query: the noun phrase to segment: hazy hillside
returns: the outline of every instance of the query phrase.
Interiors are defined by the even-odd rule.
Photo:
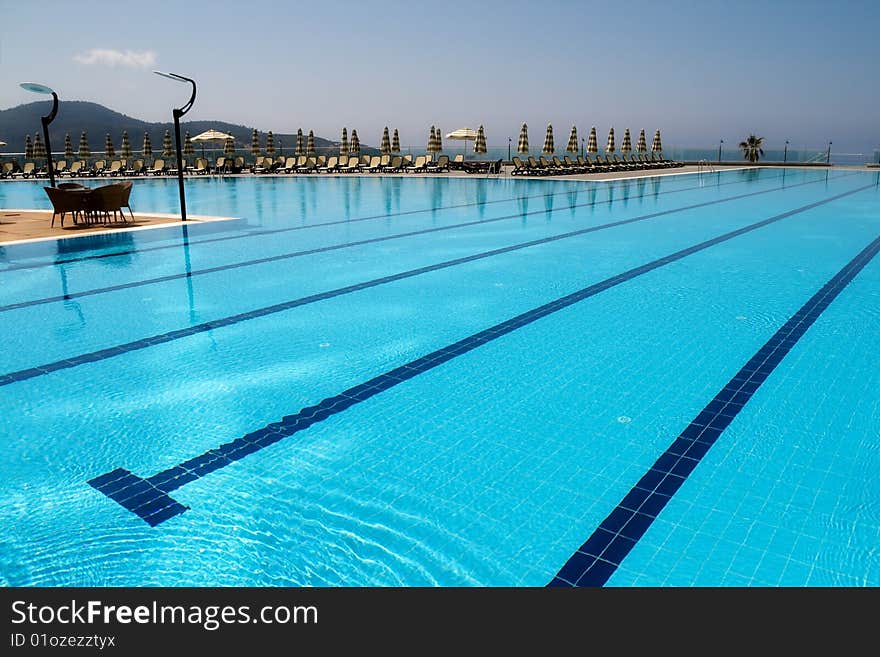
[[[134,150],[141,150],[144,132],[149,132],[154,152],[160,151],[165,131],[170,130],[173,139],[173,123],[151,123],[119,113],[96,103],[64,100],[60,103],[58,114],[50,126],[50,138],[53,152],[61,152],[63,148],[65,134],[69,133],[76,152],[81,132],[86,130],[91,151],[103,151],[106,133],[109,133],[115,148],[120,149],[122,130],[127,130],[131,145]],[[1,150],[6,153],[23,152],[26,135],[30,135],[32,140],[38,131],[42,136],[41,117],[50,111],[52,102],[38,101],[0,111],[0,139],[9,144]],[[234,135],[237,152],[249,154],[253,127],[218,121],[182,121],[181,126],[181,139],[187,131],[193,136],[211,128]],[[296,135],[275,133],[276,149],[280,138],[285,154],[293,154]],[[339,142],[315,136],[316,148],[330,147]],[[265,146],[265,132],[258,128],[261,144]],[[373,150],[361,145],[365,152]],[[306,136],[308,128],[303,126]]]

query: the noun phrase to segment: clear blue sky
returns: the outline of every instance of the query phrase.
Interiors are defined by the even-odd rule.
[[[362,142],[378,143],[383,125],[399,128],[402,144],[423,145],[431,123],[446,131],[484,124],[490,146],[503,146],[527,121],[532,140],[541,140],[546,123],[553,123],[559,141],[575,123],[583,137],[594,124],[602,141],[611,125],[617,132],[661,129],[666,146],[712,146],[721,138],[733,145],[752,131],[765,137],[768,143],[823,148],[830,138],[836,151],[869,152],[880,144],[880,0],[650,1],[487,0],[481,1],[266,2],[262,0],[224,2],[151,0],[130,2],[0,0],[0,109],[40,98],[18,88],[19,81],[37,81],[55,88],[62,99],[90,100],[147,121],[170,120],[170,108],[188,98],[187,87],[151,74],[154,68],[195,77],[200,87],[196,105],[186,118],[226,120],[276,132],[309,131],[335,140],[344,126],[357,129]]]

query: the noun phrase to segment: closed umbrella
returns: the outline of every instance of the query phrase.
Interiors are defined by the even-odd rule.
[[[64,155],[67,160],[72,160],[74,157],[74,152],[70,134],[66,132],[64,142]]]
[[[436,152],[442,152],[443,148],[440,128],[438,126],[435,133],[436,137],[436,142],[435,144],[436,148]]]
[[[111,158],[115,156],[115,149],[113,144],[109,133],[106,133],[105,140],[105,158]],[[170,134],[169,137],[170,140]]]
[[[642,153],[648,152],[647,151],[646,137],[644,129],[641,129],[638,139],[636,148],[637,152]]]
[[[391,144],[389,132],[389,128],[385,125],[381,139],[380,148],[380,153],[383,155],[390,155],[391,151]]]
[[[195,154],[194,143],[193,145],[192,139],[188,131],[186,131],[184,141],[183,151],[183,155],[187,157],[193,157]]]
[[[230,157],[235,155],[236,151],[234,143],[234,138],[230,136],[225,141],[223,153],[224,153],[224,156],[228,156]]]
[[[36,133],[34,138],[33,157],[36,159],[42,158],[46,158],[46,150],[44,145],[40,134]]]
[[[152,150],[151,139],[149,133],[145,131],[143,141],[142,150],[142,154],[145,160],[151,158],[153,154]]]
[[[610,153],[614,153],[615,149],[615,143],[614,130],[612,126],[609,131],[608,137],[605,149],[606,154]]]
[[[132,149],[129,140],[128,133],[124,129],[122,136],[120,151],[120,156],[127,161],[128,159],[132,157]]]
[[[391,146],[391,153],[400,153],[401,151],[400,143],[399,139],[398,130],[394,128]]]
[[[591,129],[588,140],[587,149],[587,153],[594,154],[598,153],[597,134],[595,126],[594,125]]]
[[[545,135],[545,138],[542,150],[542,154],[543,153],[547,155],[552,155],[555,150],[552,124],[548,124]]]
[[[570,134],[568,142],[566,148],[566,152],[571,153],[577,153],[579,149],[578,142],[576,127],[573,124]]]
[[[517,153],[522,154],[528,154],[529,152],[528,131],[526,123],[523,123],[521,129],[518,142],[517,149]]]
[[[651,150],[653,152],[662,153],[662,146],[660,134],[660,130],[657,129],[654,136],[652,143]]]
[[[173,157],[175,153],[171,138],[170,132],[167,128],[163,137],[162,157],[169,158]]]
[[[474,142],[474,153],[481,154],[487,153],[487,148],[483,125],[479,125]]]
[[[267,155],[273,156],[276,151],[273,132],[269,131],[267,134],[266,141],[265,151]]]
[[[81,135],[78,146],[78,157],[82,159],[87,160],[91,157],[91,153],[86,131],[84,129],[81,133]]]
[[[626,127],[620,150],[624,155],[628,154],[632,152],[632,147],[631,143],[630,132]]]
[[[34,155],[34,151],[33,146],[30,135],[26,135],[24,153],[25,151],[25,159],[29,160],[33,159]]]
[[[311,129],[308,134],[307,143],[306,155],[309,157],[316,157],[315,140],[314,135]]]
[[[305,147],[303,133],[301,128],[297,130],[296,141],[295,155],[300,156],[305,155]]]
[[[349,146],[347,128],[343,126],[340,147],[340,155],[347,155],[349,152]]]
[[[436,139],[435,128],[432,124],[430,130],[426,147],[426,152],[431,153],[435,152],[435,147]]]
[[[351,140],[349,150],[349,154],[354,154],[356,155],[360,153],[360,147],[359,138],[355,129],[352,129],[351,134]]]
[[[258,131],[254,128],[252,133],[251,154],[255,159],[260,156],[261,152],[261,146]]]

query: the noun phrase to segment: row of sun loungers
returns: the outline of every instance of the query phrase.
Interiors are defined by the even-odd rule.
[[[512,157],[513,169],[510,175],[561,175],[629,171],[671,168],[684,166],[684,163],[663,159],[652,154],[650,156],[632,154],[628,159],[625,155],[622,159],[616,155],[612,157],[597,155],[592,159],[588,156],[578,156],[574,158],[567,156],[560,159],[557,155],[550,158],[543,156],[537,158],[530,156],[525,161],[517,156]]]

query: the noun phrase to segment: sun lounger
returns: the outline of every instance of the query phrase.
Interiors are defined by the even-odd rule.
[[[340,170],[347,173],[358,172],[362,169],[361,168],[360,159],[356,156],[350,156],[347,165]]]
[[[440,155],[438,158],[436,163],[428,164],[427,170],[431,172],[447,172],[450,170],[449,165],[449,157],[446,155]]]
[[[17,171],[12,174],[12,177],[17,178],[24,178],[35,177],[35,162],[25,162],[20,171]]]
[[[157,175],[161,175],[165,174],[167,169],[166,164],[164,159],[158,158],[154,161],[152,166],[146,170],[146,174]]]
[[[426,155],[419,155],[414,160],[413,164],[406,169],[409,172],[423,172],[427,171],[428,160]]]
[[[368,172],[375,173],[382,171],[381,160],[380,156],[372,156],[368,165],[364,170]]]
[[[338,156],[330,156],[323,165],[319,166],[319,172],[328,173],[335,172],[339,165],[339,160]]]

